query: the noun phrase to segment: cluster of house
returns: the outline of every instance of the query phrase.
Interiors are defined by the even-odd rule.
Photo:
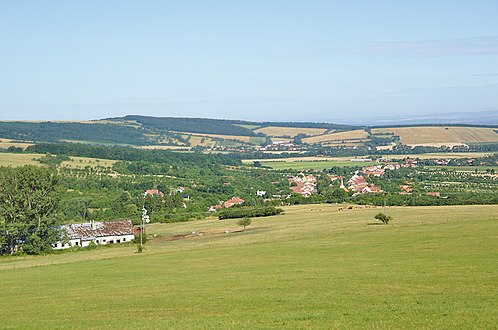
[[[60,226],[59,229],[66,238],[67,239],[53,244],[53,248],[57,250],[70,248],[71,247],[86,247],[93,243],[99,245],[123,243],[134,241],[134,228],[132,222],[128,220],[105,222],[96,222],[92,220],[92,221],[86,223],[72,224],[68,224]]]
[[[308,175],[301,173],[297,176],[288,177],[290,188],[293,192],[301,195],[305,197],[308,197],[317,192],[317,186],[316,188],[317,182],[315,175]]]
[[[207,211],[211,212],[215,212],[223,208],[229,208],[235,205],[239,205],[244,203],[244,199],[236,196],[229,199],[226,201],[218,201],[220,202],[216,205],[210,206],[209,210]]]
[[[356,173],[347,181],[348,189],[348,190],[353,191],[356,193],[364,194],[365,193],[377,193],[384,192],[374,184],[372,183],[369,184],[363,176]]]

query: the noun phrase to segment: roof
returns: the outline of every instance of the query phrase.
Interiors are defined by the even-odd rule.
[[[101,222],[94,222],[94,229],[92,229],[92,224],[91,222],[76,224],[70,224],[64,225],[59,228],[66,231],[70,239],[92,240],[99,237],[109,236],[130,235],[134,234],[133,225],[131,220],[121,220],[123,221]]]
[[[150,195],[163,195],[163,193],[157,189],[152,189],[154,190],[146,190],[145,195],[145,196]]]

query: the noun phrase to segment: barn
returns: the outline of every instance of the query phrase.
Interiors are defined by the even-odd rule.
[[[66,249],[75,246],[82,247],[86,247],[92,242],[96,244],[114,244],[130,242],[134,239],[134,230],[132,222],[129,220],[114,221],[106,222],[96,222],[92,220],[92,221],[85,223],[73,224],[69,224],[61,226],[59,228],[67,238],[67,242],[58,242],[54,244],[53,249]]]

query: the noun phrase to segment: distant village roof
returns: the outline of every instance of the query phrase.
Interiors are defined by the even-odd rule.
[[[133,234],[134,232],[133,225],[130,220],[121,220],[123,221],[100,222],[91,222],[76,224],[71,224],[63,225],[59,228],[65,230],[70,239],[92,240],[99,237],[110,236],[115,236]]]
[[[224,203],[224,206],[228,208],[234,205],[242,204],[245,201],[242,198],[238,197],[234,197],[228,200]]]
[[[148,195],[155,196],[159,195],[162,196],[163,196],[163,193],[157,189],[153,189],[155,190],[146,190],[145,194],[144,192],[144,197]]]

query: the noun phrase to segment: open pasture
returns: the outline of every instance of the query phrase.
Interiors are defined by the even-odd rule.
[[[23,329],[62,328],[342,328],[493,328],[497,323],[496,308],[496,233],[498,229],[498,206],[408,207],[387,208],[394,218],[390,225],[380,225],[372,218],[380,209],[356,209],[339,211],[337,205],[307,205],[286,208],[286,215],[257,219],[243,232],[234,221],[205,220],[182,223],[149,225],[149,234],[157,237],[148,243],[145,254],[135,254],[133,246],[117,246],[98,250],[37,257],[9,257],[0,259],[0,316],[2,327]]]

